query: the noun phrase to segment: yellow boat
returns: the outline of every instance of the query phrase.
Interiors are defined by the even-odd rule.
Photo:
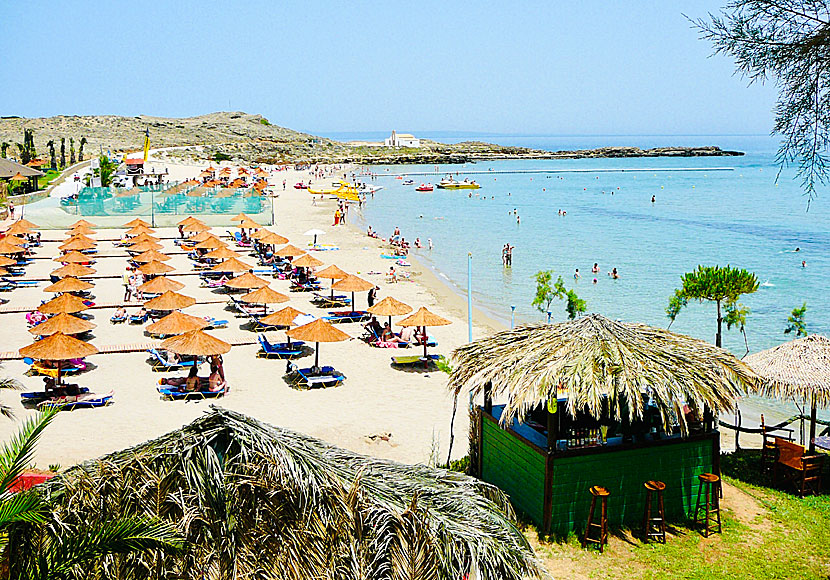
[[[314,189],[310,187],[307,188],[308,193],[312,195],[333,195],[340,199],[348,201],[359,202],[358,190],[352,185],[342,180],[338,188],[330,189]]]
[[[482,186],[474,181],[469,181],[465,180],[463,181],[447,180],[443,180],[437,184],[437,188],[448,189],[478,189]]]

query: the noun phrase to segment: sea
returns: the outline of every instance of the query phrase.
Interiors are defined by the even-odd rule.
[[[466,297],[469,265],[474,305],[508,325],[549,319],[532,305],[537,271],[552,270],[587,303],[587,310],[615,319],[668,327],[666,307],[683,274],[701,265],[729,265],[753,271],[761,284],[757,292],[740,297],[740,303],[749,309],[744,336],[738,328],[724,329],[724,346],[740,357],[795,338],[784,332],[792,309],[807,304],[806,322],[809,333],[830,333],[830,192],[820,190],[809,206],[793,167],[781,169],[776,162],[777,139],[766,135],[601,135],[577,136],[436,133],[419,135],[441,142],[476,140],[556,151],[615,146],[657,147],[714,145],[746,154],[733,157],[527,160],[490,161],[455,165],[373,166],[370,171],[378,176],[364,180],[383,187],[362,209],[361,221],[387,238],[397,226],[411,243],[418,237],[425,247],[413,251],[418,260],[434,270],[450,287]],[[714,303],[689,303],[671,326],[671,330],[714,342],[717,325]],[[480,190],[435,190],[427,194],[414,191],[418,184],[439,181],[446,174],[478,181]],[[567,320],[563,300],[551,305],[550,321]],[[331,134],[341,140],[376,140],[381,134]],[[503,245],[514,245],[512,267],[502,265]],[[794,410],[792,406],[775,406],[779,416]],[[618,280],[607,274],[616,267]],[[595,263],[601,269],[597,275],[591,271]],[[425,249],[429,238],[434,248]]]

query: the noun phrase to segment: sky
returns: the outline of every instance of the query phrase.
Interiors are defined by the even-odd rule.
[[[734,73],[734,64],[728,57],[717,56],[682,14],[697,18],[719,10],[726,0],[582,0],[575,2],[468,1],[283,1],[57,2],[1,0],[0,25],[3,64],[0,68],[0,115],[29,116],[105,114],[187,117],[226,109],[264,114],[272,123],[314,133],[385,131],[447,131],[519,134],[698,135],[767,134],[773,126],[774,84],[752,85]]]

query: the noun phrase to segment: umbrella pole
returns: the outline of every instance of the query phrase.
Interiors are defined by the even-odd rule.
[[[812,393],[812,399],[811,414],[809,434],[809,454],[814,456],[815,452],[815,442],[817,417],[817,413],[816,394]]]
[[[61,385],[61,362],[59,359],[57,362],[57,370],[56,385]]]
[[[315,364],[314,366],[319,368],[319,342],[315,343]]]
[[[428,367],[429,359],[426,357],[428,356],[427,349],[426,326],[425,326],[421,328],[422,332],[422,338],[424,349],[424,363],[426,369]]]
[[[351,307],[352,311],[355,311],[356,310],[355,303],[355,292],[352,292],[351,295]]]

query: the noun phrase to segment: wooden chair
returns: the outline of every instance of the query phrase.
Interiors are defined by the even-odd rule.
[[[806,456],[804,447],[777,437],[775,443],[777,448],[778,456],[773,468],[773,481],[777,483],[780,478],[792,484],[802,498],[809,492],[818,495],[821,490],[821,476],[823,461],[823,456],[819,455]]]
[[[587,547],[588,543],[594,543],[598,544],[600,553],[603,553],[604,547],[608,542],[607,502],[610,493],[606,488],[599,486],[592,486],[589,491],[592,495],[591,504],[583,540],[583,547]],[[594,522],[595,510],[597,498],[600,498],[601,507],[599,523]],[[591,535],[595,530],[598,534],[597,538]]]

